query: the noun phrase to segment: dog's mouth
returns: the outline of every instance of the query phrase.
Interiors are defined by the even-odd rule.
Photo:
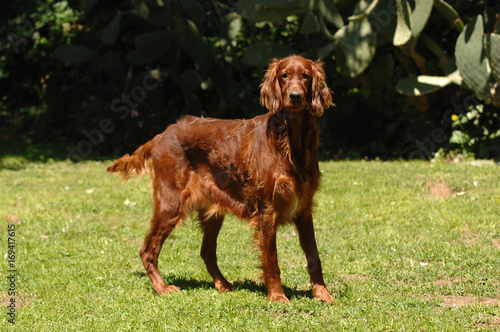
[[[285,102],[285,107],[290,111],[299,111],[305,108],[306,104],[306,102],[304,99],[294,100],[287,98],[287,100]]]

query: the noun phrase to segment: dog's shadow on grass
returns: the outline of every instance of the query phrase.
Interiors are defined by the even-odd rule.
[[[177,285],[176,286],[184,290],[207,289],[214,289],[214,283],[212,282],[202,280],[190,279],[178,277],[171,277],[166,280],[169,284]],[[267,289],[263,283],[258,283],[252,280],[242,280],[233,282],[236,292],[239,290],[245,290],[254,293],[260,293],[266,296],[267,294]],[[310,290],[302,290],[294,289],[283,285],[284,294],[289,298],[313,298]]]
[[[182,290],[210,289],[214,289],[214,283],[209,281],[170,276],[164,279],[165,283],[177,286]],[[267,296],[267,289],[263,283],[258,283],[252,280],[242,280],[233,282],[235,289],[234,291],[242,290],[246,290],[253,293],[260,293]],[[306,298],[313,298],[311,290],[294,289],[283,285],[283,289],[286,296],[291,299]],[[147,278],[146,272],[136,271],[132,273],[137,277],[142,278]]]
[[[171,276],[164,279],[165,283],[177,286],[182,290],[211,289],[215,289],[214,283],[211,281],[199,280],[173,276]],[[263,283],[258,283],[252,280],[242,280],[233,282],[236,292],[239,290],[245,290],[254,293],[260,293],[267,297],[267,289]],[[303,289],[291,288],[283,285],[283,289],[286,296],[290,299],[302,299],[300,298],[314,299],[311,289]],[[348,284],[339,281],[336,285],[335,289],[330,289],[335,294],[335,298],[347,297],[351,290]],[[147,279],[146,273],[142,271],[136,271],[132,273],[137,277]]]

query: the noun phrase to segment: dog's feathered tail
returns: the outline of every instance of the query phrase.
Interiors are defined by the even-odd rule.
[[[111,166],[107,168],[107,172],[112,173],[119,173],[126,180],[131,176],[135,174],[139,175],[144,176],[145,173],[150,171],[149,166],[151,159],[151,150],[154,144],[152,140],[141,146],[134,152],[131,157],[128,153],[122,157],[115,162]]]

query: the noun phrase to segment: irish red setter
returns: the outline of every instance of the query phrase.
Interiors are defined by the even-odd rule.
[[[325,109],[333,105],[330,91],[325,81],[325,75],[320,61],[314,62],[299,56],[290,56],[283,59],[273,59],[265,73],[261,88],[261,102],[270,112],[248,120],[226,120],[187,116],[136,150],[132,156],[126,154],[106,170],[111,173],[120,173],[126,179],[135,173],[143,174],[149,170],[153,184],[154,215],[151,221],[151,227],[140,250],[140,257],[156,292],[162,294],[180,291],[176,286],[163,284],[158,268],[158,259],[163,243],[175,227],[192,211],[197,211],[201,227],[204,233],[201,251],[201,255],[217,289],[222,292],[233,290],[233,286],[222,274],[218,267],[216,253],[217,237],[226,213],[231,213],[238,217],[249,221],[254,230],[257,247],[261,252],[263,278],[270,301],[289,302],[282,289],[277,259],[276,234],[278,226],[292,222],[296,227],[302,248],[307,258],[307,268],[312,286],[313,296],[327,303],[334,301],[325,286],[314,233],[312,213],[313,196],[319,185],[320,175],[317,152],[319,132],[315,118],[321,116]]]

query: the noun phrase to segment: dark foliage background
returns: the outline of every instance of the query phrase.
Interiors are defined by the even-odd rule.
[[[495,1],[458,1],[447,3],[442,0],[277,0],[269,1],[251,0],[229,1],[201,0],[124,0],[17,1],[1,5],[0,82],[0,137],[2,144],[15,147],[19,143],[57,145],[66,157],[78,160],[98,155],[107,156],[130,152],[185,114],[230,118],[248,118],[266,111],[259,105],[259,87],[265,67],[270,58],[296,53],[314,59],[322,56],[336,105],[319,121],[322,128],[320,154],[322,158],[428,158],[432,156],[496,158],[500,156],[500,134],[498,78],[499,64],[494,51],[497,45],[500,5]],[[455,58],[456,48],[458,59],[473,59],[467,48],[458,46],[457,41],[464,33],[479,35],[488,61],[488,71],[471,69],[483,84],[475,86]],[[427,83],[422,84],[415,80],[423,75]]]

